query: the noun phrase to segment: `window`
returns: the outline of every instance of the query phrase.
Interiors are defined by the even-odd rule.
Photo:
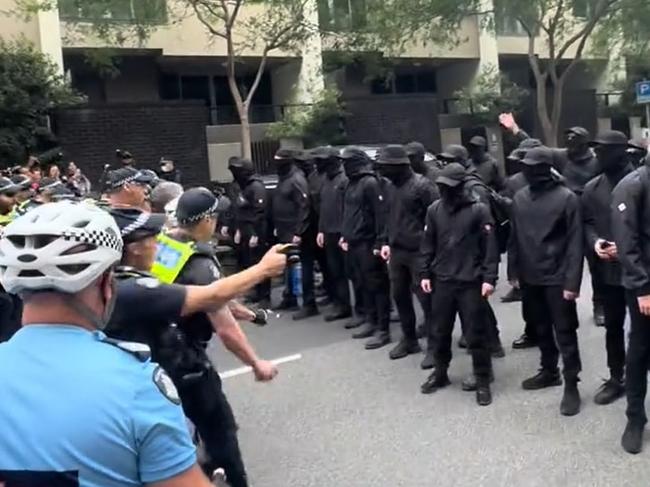
[[[183,76],[181,79],[181,85],[182,97],[186,100],[202,100],[207,102],[205,103],[210,103],[209,78],[206,76]]]
[[[525,37],[529,35],[521,23],[517,18],[522,18],[529,19],[526,25],[534,25],[537,32],[539,31],[539,26],[536,25],[540,14],[535,9],[534,4],[525,8],[523,4],[519,7],[520,11],[518,16],[513,16],[511,11],[508,10],[508,5],[498,0],[495,0],[495,15],[494,13],[496,33],[501,36],[521,36]],[[529,7],[529,11],[523,10]]]
[[[366,26],[366,7],[365,0],[318,0],[319,23],[324,28],[339,31],[353,30]]]
[[[167,17],[166,0],[115,0],[108,2],[89,0],[58,0],[59,12],[62,20],[86,20],[90,21],[105,20],[133,23],[140,23],[159,24],[166,23]]]
[[[436,93],[437,89],[436,76],[435,70],[423,70],[412,72],[403,72],[384,78],[376,78],[371,83],[371,93],[376,95],[395,94],[426,93]]]

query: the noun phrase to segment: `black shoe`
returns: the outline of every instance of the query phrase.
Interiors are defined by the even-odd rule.
[[[277,306],[273,308],[273,310],[282,311],[291,311],[295,310],[299,308],[297,300],[293,299],[283,299]]]
[[[398,323],[400,322],[400,318],[398,313],[396,311],[392,311],[390,314],[390,315],[389,319],[391,323]]]
[[[420,365],[420,366],[422,370],[426,370],[433,369],[435,365],[435,360],[433,350],[428,350],[425,352],[425,356],[422,361]]]
[[[343,329],[348,329],[346,330],[357,328],[364,324],[366,320],[365,317],[361,316],[356,316],[358,317],[353,317],[350,321],[346,322]]]
[[[511,289],[506,295],[501,298],[501,302],[504,303],[509,303],[518,302],[522,300],[522,296],[521,291],[520,289],[512,288]]]
[[[353,315],[352,314],[351,309],[347,308],[335,308],[332,314],[325,315],[324,320],[327,322],[331,322],[349,318]]]
[[[492,345],[490,345],[490,352],[493,358],[504,358],[505,356],[505,351],[500,341],[498,341],[498,342]]]
[[[524,349],[533,348],[537,346],[537,341],[532,338],[528,335],[524,333],[517,340],[513,341],[512,348],[515,349]]]
[[[604,382],[597,392],[594,398],[594,402],[599,405],[607,405],[612,403],[621,397],[625,394],[625,388],[624,383],[620,380],[612,378]]]
[[[378,349],[390,343],[391,341],[389,333],[384,331],[378,331],[366,342],[365,347],[366,350],[373,350]]]
[[[462,349],[467,349],[468,347],[466,340],[464,335],[461,335],[460,339],[458,341],[458,347]]]
[[[470,375],[466,377],[463,381],[461,385],[462,390],[468,392],[477,391],[477,382],[476,378],[474,374],[470,374]],[[490,371],[489,383],[493,383],[495,379],[493,371]]]
[[[431,374],[426,381],[421,387],[421,392],[424,394],[430,394],[435,392],[439,389],[443,388],[451,384],[447,374],[447,370],[441,371],[436,370]]]
[[[595,325],[599,327],[604,327],[605,325],[605,317],[603,305],[599,303],[594,303],[593,310],[593,317]]]
[[[427,332],[425,324],[418,324],[416,330],[416,335],[418,339],[422,339],[426,337],[427,336]]]
[[[566,379],[564,391],[560,406],[560,411],[563,416],[575,416],[580,412],[581,400],[577,385],[578,379]]]
[[[477,388],[476,393],[476,401],[479,406],[489,406],[492,402],[492,396],[491,391],[489,385],[482,385]]]
[[[390,351],[389,356],[391,360],[396,360],[404,358],[411,354],[416,354],[421,353],[421,349],[419,343],[415,340],[403,339]]]
[[[319,306],[328,306],[332,304],[332,300],[327,296],[323,296],[325,297],[317,298],[316,303]]]
[[[628,421],[621,440],[621,445],[625,451],[631,454],[637,454],[642,451],[643,443],[644,425]]]
[[[362,339],[369,338],[373,336],[376,330],[374,325],[370,323],[366,323],[363,328],[354,334],[352,336],[353,339]]]
[[[315,305],[306,306],[301,309],[293,315],[293,320],[298,321],[319,315],[319,311]]]
[[[549,387],[558,386],[562,385],[562,380],[558,371],[548,371],[542,368],[537,375],[527,379],[522,382],[522,388],[525,390],[537,390]]]

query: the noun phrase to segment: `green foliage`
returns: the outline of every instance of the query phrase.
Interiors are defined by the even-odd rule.
[[[7,165],[23,162],[29,151],[39,151],[44,145],[51,146],[51,135],[47,129],[47,114],[52,109],[82,102],[83,98],[74,92],[58,73],[55,65],[43,54],[26,41],[7,42],[0,39],[0,162]]]
[[[303,140],[306,146],[310,146],[326,144],[339,145],[345,143],[345,136],[341,123],[346,114],[344,107],[340,99],[340,94],[335,89],[326,89],[321,92],[313,104],[308,106],[298,106],[288,107],[283,121],[272,124],[267,131],[266,136],[273,139],[294,138]]]
[[[463,113],[472,113],[483,121],[493,122],[501,112],[517,112],[521,107],[522,101],[530,94],[528,90],[522,88],[510,80],[495,67],[491,65],[478,74],[471,85],[455,92],[453,96],[459,100],[459,110]]]

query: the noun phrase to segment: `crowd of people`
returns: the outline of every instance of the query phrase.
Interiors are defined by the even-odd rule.
[[[502,255],[507,255],[508,301],[520,301],[525,330],[512,347],[540,349],[540,371],[522,382],[523,389],[534,390],[565,384],[559,410],[565,417],[578,414],[582,405],[578,385],[581,368],[576,302],[580,294],[584,260],[589,265],[594,293],[594,320],[606,328],[605,346],[610,377],[595,394],[594,402],[605,406],[626,395],[628,423],[622,438],[623,449],[634,454],[642,450],[650,343],[650,226],[644,218],[650,208],[650,178],[645,149],[629,142],[622,132],[605,131],[592,140],[586,130],[578,126],[565,131],[565,149],[549,148],[520,130],[511,114],[503,114],[499,122],[518,144],[507,160],[512,173],[505,178],[482,136],[472,137],[467,146],[451,145],[430,162],[421,143],[383,146],[374,159],[360,147],[321,147],[306,151],[280,149],[274,157],[278,186],[269,191],[251,161],[236,156],[227,161],[238,192],[229,200],[201,187],[184,189],[173,161],[163,158],[158,172],[138,169],[131,153],[118,151],[121,166],[102,175],[102,194],[92,197],[90,183],[71,162],[63,178],[59,167],[47,167],[45,177],[35,162],[0,179],[0,283],[0,387],[10,400],[0,402],[0,485],[213,485],[248,486],[248,481],[237,438],[237,426],[217,372],[205,349],[214,335],[264,383],[279,373],[274,364],[258,357],[238,321],[265,325],[269,308],[295,311],[296,322],[324,313],[325,322],[343,321],[367,350],[381,349],[393,341],[390,325],[395,308],[402,332],[388,355],[394,361],[422,352],[420,339],[426,343],[420,368],[431,371],[420,391],[428,395],[449,386],[452,332],[458,314],[462,330],[461,344],[470,353],[474,372],[462,381],[462,390],[473,391],[479,406],[492,404],[493,359],[505,357],[498,322],[489,300],[496,288]],[[227,239],[234,247],[241,271],[225,278],[215,252],[214,239]],[[279,302],[271,303],[271,278],[284,276],[284,288]],[[624,323],[629,310],[632,326],[626,353]],[[422,308],[423,322],[418,324],[414,301]]]

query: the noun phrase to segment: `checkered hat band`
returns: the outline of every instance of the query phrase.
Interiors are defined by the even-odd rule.
[[[123,249],[123,245],[121,241],[117,236],[109,234],[110,233],[94,230],[89,231],[64,231],[61,235],[66,241],[72,241],[92,245],[96,247],[102,247],[111,249],[121,253]]]
[[[116,189],[121,187],[138,179],[141,175],[142,174],[138,173],[121,180],[112,183],[111,186],[112,189]]]
[[[122,238],[129,235],[144,226],[147,222],[149,218],[149,213],[141,213],[136,220],[122,229],[121,232]]]
[[[199,214],[186,218],[182,219],[178,219],[179,223],[185,224],[190,223],[194,223],[199,221],[204,218],[212,216],[216,213],[218,208],[219,201],[218,198],[211,207],[205,211]]]

